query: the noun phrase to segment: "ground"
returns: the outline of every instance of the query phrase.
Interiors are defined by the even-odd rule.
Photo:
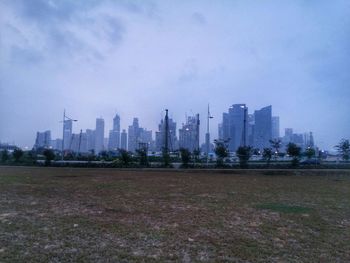
[[[234,171],[225,173],[220,171],[123,171],[111,169],[0,167],[0,262],[162,262],[166,261],[193,262],[350,262],[350,171]]]

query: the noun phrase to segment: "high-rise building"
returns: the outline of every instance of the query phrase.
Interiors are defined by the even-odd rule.
[[[272,119],[272,139],[276,139],[280,138],[280,121],[279,116],[273,116]]]
[[[36,137],[35,143],[34,145],[34,149],[43,148],[49,148],[51,145],[51,131],[48,130],[44,132],[37,132]]]
[[[176,135],[176,122],[172,120],[174,119],[169,118],[168,121],[168,147],[170,151],[174,151],[174,150],[178,149],[178,143]],[[164,122],[163,118],[158,126],[158,130],[155,135],[155,150],[158,151],[162,151],[165,146],[165,120]]]
[[[89,129],[87,129],[86,132],[86,148],[87,152],[95,151],[95,130]]]
[[[125,129],[124,128],[121,134],[121,139],[120,148],[126,150],[127,150],[127,134]]]
[[[117,113],[113,119],[113,129],[109,131],[108,148],[110,150],[117,150],[120,146],[120,117]]]
[[[272,138],[272,106],[268,106],[254,112],[255,125],[254,123],[254,147],[261,150],[270,146],[270,142],[269,142]]]
[[[223,113],[223,118],[221,127],[222,139],[229,141],[228,146],[230,152],[235,152],[239,146],[248,145],[248,109],[245,104],[233,104],[229,109],[228,113]]]
[[[99,154],[100,152],[104,150],[104,119],[102,118],[97,118],[96,121],[95,138],[95,146],[94,151],[95,149],[95,154]]]
[[[132,125],[129,126],[128,131],[128,150],[132,152],[135,152],[136,149],[138,149],[138,144],[140,140],[140,129],[139,125],[138,118],[134,118],[133,121]]]
[[[192,152],[192,151],[196,150],[200,150],[199,145],[199,129],[200,125],[199,114],[196,114],[196,116],[192,116],[188,117],[185,124],[182,124],[182,128],[180,129],[179,130],[179,148],[185,148]]]
[[[63,144],[64,149],[62,150],[67,150],[71,149],[69,148],[71,144],[72,130],[72,120],[65,120],[64,123],[63,134],[64,146]]]

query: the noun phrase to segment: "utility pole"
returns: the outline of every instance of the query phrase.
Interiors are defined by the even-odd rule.
[[[206,159],[207,165],[208,167],[209,159],[210,143],[210,131],[209,127],[210,119],[214,117],[212,115],[211,117],[209,105],[208,103],[207,119],[207,125],[206,142]]]
[[[66,117],[65,110],[64,108],[63,119],[63,125],[62,140],[62,148],[61,159],[63,162],[64,156],[64,139],[65,135],[64,137],[65,129],[65,123],[66,119],[69,120],[76,122],[77,120],[72,119],[67,116]]]
[[[167,155],[169,150],[168,144],[169,142],[168,143],[169,135],[169,124],[168,113],[168,109],[164,110],[166,111],[165,120],[165,145],[164,150]]]

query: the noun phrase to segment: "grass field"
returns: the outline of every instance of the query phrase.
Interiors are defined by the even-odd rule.
[[[0,262],[162,262],[167,261],[190,262],[198,261],[209,262],[227,261],[238,262],[350,262],[350,172],[313,171],[279,172],[258,171],[227,173],[216,172],[164,171],[122,171],[107,169],[0,167]]]

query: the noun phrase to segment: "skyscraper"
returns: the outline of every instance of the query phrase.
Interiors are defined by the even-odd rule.
[[[278,116],[273,116],[272,119],[272,139],[278,139],[280,136],[280,120]]]
[[[64,143],[63,147],[64,149],[62,150],[68,150],[70,149],[72,133],[72,120],[65,120],[64,123],[64,128],[63,137]]]
[[[129,126],[128,131],[128,150],[132,152],[135,152],[136,149],[138,149],[138,143],[140,139],[140,129],[139,125],[138,118],[134,118],[133,121],[132,125]]]
[[[120,117],[117,113],[113,119],[113,129],[109,131],[108,148],[110,150],[115,150],[119,148],[120,146]]]
[[[102,118],[97,118],[96,121],[95,138],[95,146],[94,151],[95,149],[95,154],[100,154],[98,153],[104,150],[104,119]]]
[[[235,152],[239,146],[247,145],[248,139],[248,109],[245,104],[233,104],[229,109],[228,113],[223,113],[223,118],[221,128],[222,140],[229,140],[228,147],[230,152]]]
[[[86,150],[89,152],[93,150],[95,150],[95,131],[91,129],[87,129],[86,132]]]
[[[199,147],[199,127],[200,125],[199,114],[196,114],[196,116],[192,116],[188,117],[185,124],[182,124],[182,128],[180,129],[179,130],[179,148],[185,148],[192,152],[192,151],[201,149]]]
[[[121,134],[121,139],[120,148],[126,150],[127,150],[127,134],[125,129],[124,128]]]
[[[254,147],[255,147],[262,150],[264,148],[268,148],[270,145],[269,140],[273,139],[272,138],[272,106],[268,106],[254,112],[255,125],[254,126]]]
[[[49,148],[51,145],[51,131],[48,130],[44,132],[37,132],[36,137],[35,143],[34,145],[34,149],[43,148]]]
[[[169,118],[168,123],[168,130],[169,128],[168,135],[168,146],[170,151],[174,151],[178,148],[178,144],[176,134],[176,122]],[[155,135],[156,147],[155,151],[162,151],[164,147],[165,143],[165,123],[163,118],[158,126],[158,130]]]

